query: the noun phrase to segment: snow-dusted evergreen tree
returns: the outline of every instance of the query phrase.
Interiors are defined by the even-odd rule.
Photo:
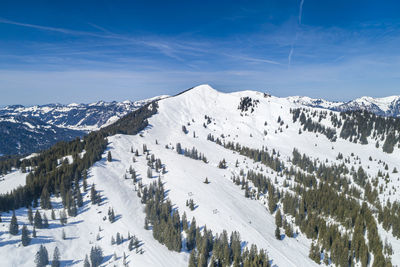
[[[110,162],[112,161],[112,158],[111,151],[108,151],[107,156],[107,161]]]
[[[83,267],[90,267],[90,264],[89,259],[87,253],[85,256]]]
[[[277,227],[282,227],[282,217],[280,209],[277,209],[277,211],[275,215],[275,222]]]
[[[102,249],[98,246],[95,246],[91,248],[90,256],[91,266],[92,267],[99,267],[103,260],[103,253]]]
[[[182,148],[180,143],[177,143],[176,146],[176,151],[178,154],[182,154]]]
[[[40,200],[40,204],[42,209],[51,209],[52,207],[50,199],[50,194],[48,190],[47,186],[45,186],[42,191],[42,192]]]
[[[28,216],[28,219],[31,225],[33,224],[33,213],[31,208],[29,206],[28,210],[28,214],[27,212]]]
[[[278,227],[276,227],[275,231],[275,235],[276,239],[281,240],[281,235],[280,228]]]
[[[82,184],[84,192],[88,191],[87,190],[87,172],[85,171],[83,175],[83,179]]]
[[[43,227],[43,223],[41,215],[39,211],[40,210],[36,210],[34,218],[34,226],[38,229],[42,229]]]
[[[22,228],[21,235],[21,241],[23,246],[25,246],[29,245],[29,244],[31,240],[30,235],[29,237],[29,232],[26,225],[25,224]]]
[[[43,228],[48,228],[49,226],[48,220],[46,215],[44,212],[43,217]]]
[[[116,237],[116,244],[118,245],[122,243],[122,241],[121,236],[119,232],[117,232]]]
[[[54,250],[53,255],[51,266],[54,267],[60,267],[60,253],[58,247],[56,246]]]
[[[18,227],[18,223],[17,218],[15,214],[15,211],[13,211],[13,214],[10,222],[9,229],[9,233],[12,235],[17,235],[19,231]]]
[[[81,188],[77,187],[75,197],[76,195],[76,202],[78,207],[82,207],[83,205],[83,201],[80,189]]]
[[[113,223],[115,220],[115,214],[113,208],[110,207],[108,211],[108,218],[111,223]]]
[[[147,177],[150,178],[152,178],[153,177],[152,170],[149,166],[147,172]]]
[[[95,186],[96,185],[92,184],[91,189],[91,193],[90,195],[92,204],[97,204],[99,205],[101,201],[101,198],[98,192],[96,191]]]
[[[36,267],[42,267],[46,266],[49,262],[48,257],[48,253],[46,248],[42,245],[41,244],[39,250],[36,254],[35,259]]]

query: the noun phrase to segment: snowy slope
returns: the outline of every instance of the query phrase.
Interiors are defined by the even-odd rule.
[[[182,215],[185,210],[189,220],[195,216],[198,225],[205,225],[215,233],[237,231],[248,245],[255,244],[260,248],[265,248],[274,266],[317,266],[308,256],[311,242],[301,233],[293,238],[285,237],[281,241],[275,238],[275,217],[270,214],[263,198],[259,200],[246,198],[243,191],[231,181],[231,176],[243,171],[255,170],[276,181],[276,186],[281,190],[286,190],[283,185],[285,179],[271,169],[208,140],[206,135],[211,134],[224,140],[238,142],[248,147],[258,149],[265,145],[269,150],[275,149],[287,166],[291,166],[290,159],[294,148],[320,162],[329,164],[345,162],[337,158],[339,152],[350,161],[345,164],[356,169],[361,165],[371,177],[375,177],[379,170],[384,170],[383,162],[388,164],[390,171],[394,168],[400,169],[400,151],[397,147],[391,155],[376,148],[373,139],[366,146],[338,138],[336,142],[329,141],[324,135],[305,131],[299,135],[299,122],[293,122],[290,110],[305,105],[290,99],[267,96],[259,92],[246,91],[227,94],[219,92],[207,85],[201,85],[177,96],[160,100],[157,114],[149,118],[149,126],[137,136],[117,135],[108,137],[109,144],[101,160],[90,169],[88,184],[94,184],[101,193],[103,201],[100,206],[90,204],[88,192],[84,197],[85,205],[80,209],[77,217],[68,219],[68,225],[61,227],[58,221],[51,221],[51,229],[40,230],[32,245],[18,248],[20,237],[8,236],[7,229],[11,213],[2,214],[0,249],[2,255],[16,255],[4,258],[6,266],[32,266],[34,257],[27,257],[37,251],[39,242],[44,242],[51,256],[54,247],[58,245],[64,265],[80,265],[93,244],[100,244],[106,257],[103,266],[122,265],[121,255],[125,252],[130,266],[187,266],[189,255],[185,250],[179,253],[169,251],[154,239],[151,231],[143,228],[145,215],[131,179],[123,178],[132,165],[144,185],[158,180],[158,174],[151,178],[147,177],[147,162],[142,150],[144,143],[155,158],[160,158],[167,171],[161,177],[169,198]],[[383,188],[379,198],[381,202],[399,200],[400,174],[391,173],[390,182],[378,181]],[[128,231],[142,240],[143,255],[128,251],[126,242],[118,246],[109,244],[111,237],[119,231],[126,238]],[[400,266],[400,242],[379,226],[382,241],[386,237],[393,247],[392,263]],[[177,153],[175,147],[178,142],[185,148],[195,148],[207,157],[208,163],[186,157]],[[249,97],[257,102],[253,111],[240,111],[238,107],[242,97]],[[114,207],[118,220],[112,224],[107,220],[103,221],[109,207]],[[26,209],[19,209],[17,215],[19,220],[26,223]],[[197,207],[192,211],[185,205],[189,198],[193,199]],[[217,164],[224,158],[229,168],[220,169]],[[133,163],[131,149],[138,150],[140,154]],[[60,199],[52,198],[54,207],[61,208]],[[112,163],[105,160],[108,150],[112,153]],[[332,126],[329,119],[324,119],[320,122],[328,127]],[[67,234],[67,240],[60,239],[63,228]],[[6,185],[4,190],[10,190],[19,183]],[[11,180],[12,173],[6,176],[5,182]],[[115,251],[118,257],[116,263],[112,256]],[[309,108],[313,111],[326,110],[321,108]],[[182,130],[183,125],[189,131],[185,134]],[[205,115],[212,119],[208,125]],[[207,176],[210,184],[203,183]],[[98,233],[102,239],[95,240]],[[237,159],[240,166],[234,166]],[[47,217],[50,218],[50,212],[46,211]]]
[[[4,176],[0,176],[0,194],[4,194],[20,186],[24,186],[26,183],[26,175],[28,174],[22,172],[18,170],[14,170],[14,171]]]

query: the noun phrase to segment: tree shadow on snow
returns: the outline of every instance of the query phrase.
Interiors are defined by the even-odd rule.
[[[60,266],[70,266],[80,263],[78,262],[82,262],[82,260],[60,260]]]
[[[15,239],[17,240],[10,240],[2,242],[0,242],[0,247],[2,247],[8,245],[13,245],[18,243],[22,241],[19,239]]]
[[[102,263],[109,261],[112,257],[113,256],[111,253],[110,255],[104,256]]]
[[[78,239],[78,237],[66,237],[65,240],[73,240]]]
[[[30,244],[45,244],[54,242],[54,239],[50,238],[52,237],[44,236],[37,236],[36,238],[32,238]]]
[[[74,225],[79,224],[85,221],[81,220],[78,220],[80,221],[75,221],[68,224],[70,225]]]

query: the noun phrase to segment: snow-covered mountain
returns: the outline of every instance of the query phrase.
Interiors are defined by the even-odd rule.
[[[3,146],[0,146],[0,155],[19,154],[31,153],[46,148],[59,141],[67,141],[77,136],[81,136],[86,132],[97,130],[111,124],[120,118],[129,113],[152,101],[169,97],[167,96],[160,96],[140,101],[107,102],[101,101],[88,104],[77,104],[73,103],[68,105],[52,104],[26,107],[19,105],[6,106],[0,109],[0,121],[7,122],[6,124],[0,122],[0,130]],[[314,99],[302,96],[294,96],[285,98],[285,99],[292,103],[304,106],[322,108],[337,111],[343,111],[366,110],[381,116],[387,116],[400,117],[400,96],[395,96],[380,98],[363,97],[347,102],[334,102],[321,99]],[[26,120],[30,120],[41,126],[28,128]],[[30,134],[32,137],[28,138]]]
[[[67,105],[57,104],[52,104],[26,107],[19,105],[6,106],[0,110],[0,154],[8,155],[13,154],[23,154],[35,152],[49,147],[54,144],[60,141],[68,141],[76,137],[81,136],[90,131],[97,130],[110,124],[129,113],[152,101],[167,97],[166,95],[138,101],[108,102],[101,101],[88,104],[71,104]]]
[[[288,97],[287,99],[292,102],[307,106],[320,108],[324,108],[337,111],[347,111],[366,110],[380,116],[400,117],[400,96],[392,96],[379,98],[375,98],[366,96],[362,97],[346,102],[334,102],[321,99],[314,99],[307,97],[297,96],[292,97]]]
[[[95,245],[103,249],[102,266],[124,265],[137,266],[217,266],[220,262],[233,267],[235,258],[239,266],[262,266],[253,246],[265,250],[271,266],[314,266],[327,264],[331,266],[347,266],[351,260],[353,266],[383,266],[400,265],[400,249],[398,216],[400,153],[397,137],[392,140],[391,134],[398,135],[391,125],[372,129],[369,134],[357,131],[357,119],[348,115],[342,118],[337,111],[326,112],[326,108],[305,107],[303,103],[294,103],[293,99],[279,98],[253,91],[221,93],[206,85],[201,85],[176,96],[163,99],[141,108],[99,132],[107,138],[108,143],[99,160],[87,169],[88,191],[83,190],[83,179],[73,171],[91,161],[86,156],[97,149],[98,138],[86,138],[83,151],[71,145],[76,156],[61,154],[52,171],[72,170],[70,176],[63,177],[64,194],[52,194],[50,200],[56,216],[51,220],[51,210],[37,207],[32,208],[49,217],[49,228],[37,229],[37,235],[28,246],[21,246],[21,234],[13,235],[7,234],[12,212],[7,210],[11,197],[4,199],[0,196],[0,206],[3,210],[0,228],[0,255],[4,266],[32,266],[40,244],[44,244],[52,257],[56,245],[60,251],[63,265],[82,266],[84,259]],[[0,181],[0,192],[4,193],[31,181],[47,179],[46,188],[51,192],[53,183],[60,183],[60,176],[40,173],[31,175],[29,180],[20,170],[15,169]],[[65,226],[60,223],[59,214],[82,192],[83,202],[76,216],[69,216]],[[28,221],[27,209],[24,205],[16,210],[18,222],[27,226],[30,233],[34,228]],[[223,235],[225,229],[228,234],[236,230],[240,236],[239,246],[234,247],[231,237]],[[129,249],[128,232],[140,240],[138,249]],[[194,218],[198,230],[192,233],[188,224]],[[139,125],[143,126],[137,134],[124,134]],[[42,200],[46,200],[46,191],[35,188]],[[212,231],[211,238],[204,238],[206,229]],[[232,256],[237,249],[242,250],[241,256]],[[365,117],[368,127],[375,124]],[[250,258],[254,265],[243,265]],[[189,247],[195,237],[195,249]],[[122,242],[114,242],[122,234]],[[108,219],[115,212],[115,220]],[[32,162],[41,161],[33,156]],[[185,224],[190,230],[183,230]],[[63,202],[61,196],[69,200]]]
[[[84,131],[68,129],[69,128],[61,128],[44,122],[36,117],[17,115],[0,115],[0,154],[8,155],[21,154],[26,154],[45,149],[60,141],[68,141],[85,134]]]
[[[88,104],[78,104],[74,103],[66,105],[58,104],[52,104],[26,107],[19,105],[6,106],[0,110],[0,116],[6,115],[15,116],[33,117],[40,120],[45,123],[55,126],[75,130],[92,131],[108,125],[125,115],[150,102],[155,100],[164,98],[167,96],[160,96],[152,98],[133,102],[128,100],[121,102],[107,102],[101,101]]]

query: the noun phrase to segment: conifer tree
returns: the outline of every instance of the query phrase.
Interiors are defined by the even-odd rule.
[[[48,228],[49,226],[48,220],[46,215],[44,212],[43,217],[43,228]]]
[[[87,190],[87,174],[85,171],[83,177],[83,182],[82,183],[84,192],[88,191]]]
[[[116,237],[116,244],[118,245],[122,243],[122,241],[121,236],[119,232],[117,232]]]
[[[281,236],[280,229],[279,227],[276,227],[275,234],[276,239],[281,240]]]
[[[95,246],[91,248],[90,256],[91,266],[92,267],[96,267],[100,266],[103,260],[103,253],[101,248],[97,246]]]
[[[195,250],[193,249],[190,254],[189,261],[189,265],[187,266],[192,267],[197,267],[197,263],[196,254]]]
[[[76,203],[78,207],[82,207],[83,205],[83,201],[82,197],[79,186],[76,190]]]
[[[150,178],[152,178],[153,177],[152,170],[149,166],[147,172],[147,177]]]
[[[188,227],[187,216],[185,211],[182,216],[182,229],[185,231],[187,231]]]
[[[313,260],[318,264],[320,264],[321,259],[320,256],[319,246],[314,244],[314,241],[311,245],[309,256],[312,260]]]
[[[18,223],[15,213],[15,211],[13,211],[13,213],[9,227],[9,233],[12,235],[17,235],[19,231],[18,227]]]
[[[51,265],[53,267],[60,267],[60,253],[58,247],[56,246],[53,253],[53,257]]]
[[[35,238],[36,238],[37,234],[36,236],[36,229],[34,225],[32,232],[32,237]]]
[[[129,251],[132,251],[134,248],[134,242],[133,238],[131,239],[130,239],[128,247]]]
[[[275,215],[275,222],[277,227],[282,227],[282,218],[280,209],[278,209]]]
[[[108,218],[111,223],[113,223],[115,220],[115,214],[113,208],[110,207],[108,213]]]
[[[50,198],[50,194],[49,194],[47,186],[45,186],[42,191],[41,197],[40,200],[40,204],[42,209],[50,209],[52,208]]]
[[[112,161],[112,158],[111,151],[108,151],[107,157],[107,161],[110,162]]]
[[[176,146],[176,151],[178,154],[182,154],[182,148],[180,143],[177,143]]]
[[[33,213],[31,208],[29,206],[28,211],[28,219],[31,225],[33,224]]]
[[[46,266],[49,262],[48,257],[48,253],[46,248],[42,245],[41,244],[39,250],[36,254],[35,259],[36,267],[42,267]]]
[[[31,240],[29,234],[29,232],[26,225],[25,224],[22,228],[22,232],[21,239],[22,245],[25,246],[29,245],[29,244]]]
[[[34,218],[34,226],[38,229],[42,229],[43,227],[43,223],[42,218],[40,214],[39,210],[36,210],[36,212]]]
[[[92,204],[99,204],[99,199],[98,194],[95,188],[95,186],[96,185],[92,184],[91,189],[91,196],[90,194]]]
[[[90,263],[88,257],[88,256],[86,253],[84,262],[83,266],[86,267],[90,267]]]
[[[220,161],[218,165],[218,168],[224,169],[227,168],[226,162],[224,158],[223,160]]]
[[[60,210],[59,217],[59,218],[61,225],[65,225],[67,222],[67,216],[64,208],[61,212]]]
[[[193,218],[189,228],[187,235],[187,248],[188,250],[192,250],[195,246],[196,238],[196,221],[194,217]]]

